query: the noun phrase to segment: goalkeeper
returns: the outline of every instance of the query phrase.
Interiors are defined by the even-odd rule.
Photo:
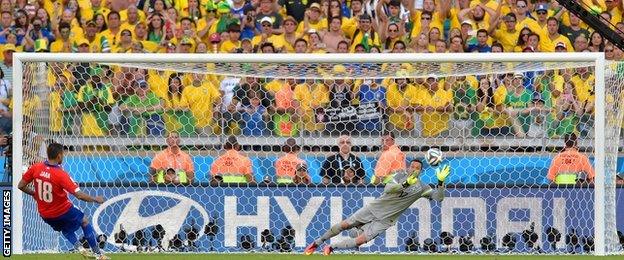
[[[356,237],[333,243],[324,248],[324,255],[329,255],[336,249],[345,249],[358,247],[372,240],[393,225],[405,210],[417,200],[424,197],[437,201],[442,201],[444,197],[444,181],[450,173],[450,168],[447,164],[436,169],[436,173],[438,180],[438,184],[436,189],[432,189],[430,186],[419,181],[419,177],[421,173],[423,164],[420,160],[415,160],[410,165],[409,170],[402,170],[395,172],[391,181],[386,184],[383,194],[368,205],[360,209],[347,219],[333,226],[323,235],[305,248],[304,254],[310,255],[324,242],[346,230],[356,228],[360,231]]]

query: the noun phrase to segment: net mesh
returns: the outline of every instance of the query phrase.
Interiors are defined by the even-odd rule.
[[[298,252],[331,227],[380,195],[384,186],[374,185],[390,173],[379,159],[385,151],[382,133],[390,131],[407,159],[402,167],[411,167],[411,159],[422,158],[426,150],[433,147],[443,150],[445,163],[453,168],[444,202],[437,203],[422,199],[414,204],[382,235],[359,249],[363,252],[447,251],[482,252],[492,251],[590,253],[594,232],[594,189],[590,184],[554,185],[546,176],[553,157],[564,146],[563,135],[576,133],[580,152],[594,160],[594,64],[574,62],[482,63],[293,64],[71,63],[27,62],[23,63],[24,167],[45,158],[45,145],[55,140],[69,147],[63,166],[87,193],[105,196],[108,201],[101,205],[73,201],[90,217],[106,251],[155,251],[232,252],[248,250]],[[616,185],[618,151],[622,150],[621,136],[624,96],[622,63],[608,63],[605,74],[607,126],[605,130],[606,236],[608,252],[622,252],[614,230],[624,230],[624,225],[616,215],[616,198],[624,193]],[[68,250],[67,243],[39,218],[33,198],[24,197],[24,250],[28,252]],[[425,165],[420,181],[433,185],[437,182],[433,166]],[[350,150],[356,158],[327,160],[342,149]],[[187,156],[171,156],[171,146],[179,146]],[[356,232],[345,232],[330,241],[345,239]]]

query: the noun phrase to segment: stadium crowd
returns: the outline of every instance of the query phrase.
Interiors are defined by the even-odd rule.
[[[295,69],[285,65],[277,68],[278,78],[243,78],[86,64],[50,64],[48,72],[50,124],[51,133],[90,136],[124,135],[137,136],[164,136],[173,130],[184,136],[223,134],[295,136],[301,134],[341,134],[355,129],[358,133],[380,133],[384,130],[430,137],[470,133],[475,136],[559,137],[572,131],[587,136],[592,125],[594,73],[588,68],[480,76],[407,78],[413,68],[410,64],[391,67],[395,79],[363,80],[309,80],[281,79],[278,75],[291,75]],[[0,5],[0,50],[3,54],[0,94],[0,129],[10,133],[11,113],[12,52],[145,53],[369,53],[548,52],[604,52],[608,60],[622,60],[624,53],[555,1],[500,0],[412,1],[386,0],[309,0],[224,0],[216,2],[203,0],[81,0],[51,1],[1,0]],[[322,120],[325,108],[341,108],[376,102],[385,117],[354,122],[328,122]],[[608,19],[622,33],[624,4],[619,0],[584,0],[596,14]],[[26,70],[24,111],[28,125],[42,105],[39,95],[29,89],[34,76]],[[357,65],[344,64],[326,68],[326,72],[335,76],[361,72],[364,68]],[[451,133],[455,128],[465,132]]]

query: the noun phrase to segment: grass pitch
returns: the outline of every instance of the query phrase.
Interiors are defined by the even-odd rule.
[[[561,256],[545,255],[541,256],[533,255],[432,255],[421,255],[417,254],[405,255],[389,255],[367,254],[337,254],[329,256],[318,255],[306,256],[298,254],[254,254],[251,253],[247,254],[109,254],[112,260],[203,260],[207,259],[212,260],[311,260],[410,260],[418,259],[431,260],[449,260],[453,259],[470,260],[535,260],[539,259],[558,260],[575,260],[590,259],[609,260],[624,259],[624,256],[608,256],[604,257],[592,256],[579,256],[569,255]],[[37,260],[83,260],[82,256],[75,254],[30,254],[28,255],[14,255],[10,259]]]

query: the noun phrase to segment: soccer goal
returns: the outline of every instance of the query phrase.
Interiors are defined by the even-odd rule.
[[[623,252],[617,230],[624,231],[624,188],[615,184],[622,174],[622,133],[624,110],[624,63],[605,61],[602,53],[399,54],[360,55],[228,54],[211,55],[183,54],[14,54],[13,80],[12,241],[12,253],[61,252],[71,247],[39,217],[34,199],[15,189],[24,171],[31,163],[45,159],[45,145],[55,141],[67,146],[63,166],[86,193],[104,196],[107,201],[100,205],[72,201],[90,217],[104,251],[183,252],[222,252],[261,251],[301,253],[306,244],[383,192],[383,183],[392,170],[376,166],[385,147],[397,145],[406,156],[406,168],[432,146],[444,152],[443,163],[452,167],[445,199],[439,203],[419,199],[385,233],[359,248],[359,252],[426,252],[584,254],[615,254]],[[564,137],[576,135],[576,150],[590,159],[594,172],[564,172],[548,175],[552,159],[566,146]],[[172,153],[173,145],[191,157],[153,160],[164,149]],[[420,180],[433,185],[437,181],[432,167],[425,164]],[[240,172],[218,170],[241,164]],[[345,150],[355,157],[335,155]],[[237,160],[218,160],[233,154]],[[344,233],[334,239],[341,239],[353,234]]]

